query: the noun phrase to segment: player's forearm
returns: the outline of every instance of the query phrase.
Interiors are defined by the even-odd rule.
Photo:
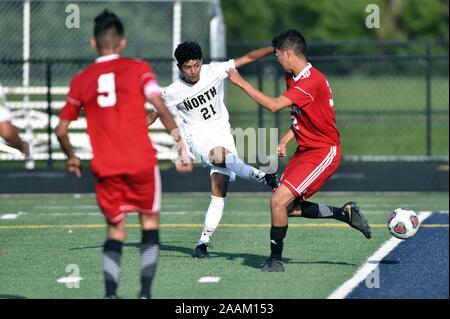
[[[251,51],[246,54],[246,57],[252,61],[254,61],[261,58],[273,53],[273,47],[271,46],[267,46],[269,47],[266,47],[258,49]]]
[[[242,81],[244,82],[239,85],[243,91],[247,93],[247,95],[253,99],[253,100],[266,109],[272,112],[276,112],[280,110],[285,107],[285,106],[279,103],[278,99],[273,97],[269,96],[255,88],[249,83],[246,81]]]
[[[70,124],[70,121],[66,120],[61,120],[57,127],[55,129],[55,134],[57,137],[62,149],[69,159],[72,158],[76,157],[75,153],[69,139],[68,133],[68,129]]]
[[[18,133],[18,129],[9,122],[0,122],[0,137],[1,137],[6,140],[7,144],[12,147],[24,153],[22,140],[20,138]]]
[[[281,139],[280,142],[280,143],[285,144],[289,143],[289,142],[295,138],[295,136],[292,130],[290,128]]]
[[[238,68],[242,66],[253,62],[259,59],[264,57],[269,54],[273,53],[273,47],[269,46],[271,47],[266,47],[254,50],[249,52],[243,56],[239,58],[235,59],[235,67]]]
[[[167,111],[160,114],[159,113],[159,117],[166,130],[166,132],[174,137],[175,141],[177,141],[177,143],[180,137],[179,130],[179,129],[173,117],[170,113],[170,112]]]
[[[153,111],[148,114],[147,115],[147,126],[150,126],[151,125],[158,119],[159,115],[156,111]]]
[[[57,134],[57,137],[62,149],[63,149],[64,152],[69,159],[72,158],[76,157],[74,150],[70,142],[69,138],[67,134]]]

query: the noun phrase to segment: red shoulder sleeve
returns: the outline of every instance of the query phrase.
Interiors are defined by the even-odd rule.
[[[145,61],[142,62],[142,63],[140,79],[141,86],[144,94],[147,99],[149,99],[156,96],[160,96],[162,92],[162,91],[158,84],[156,75],[153,70],[153,69],[149,63]]]
[[[283,94],[283,95],[295,104],[300,107],[304,107],[312,102],[314,102],[317,90],[317,87],[315,83],[312,78],[308,78],[294,84],[288,91]]]
[[[80,74],[76,74],[78,75],[74,76],[71,82],[69,92],[67,96],[66,102],[60,113],[60,119],[73,121],[78,119],[79,112],[82,106],[80,79]]]

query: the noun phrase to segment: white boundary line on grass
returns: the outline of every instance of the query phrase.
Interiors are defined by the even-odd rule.
[[[326,299],[343,299],[349,294],[378,267],[381,261],[394,249],[400,244],[403,240],[392,237],[379,248],[373,255],[369,257],[365,264],[357,271],[353,277],[345,282],[332,293]],[[419,212],[418,216],[421,223],[429,217],[434,212],[428,211]],[[447,213],[449,212],[440,211],[439,213]]]

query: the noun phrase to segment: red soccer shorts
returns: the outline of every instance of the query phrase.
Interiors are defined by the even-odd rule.
[[[328,148],[321,148],[302,150],[298,148],[286,167],[281,179],[281,183],[287,187],[300,201],[304,201],[318,191],[337,169],[339,165],[341,155],[340,146],[333,146]]]
[[[96,187],[97,202],[108,223],[114,224],[123,220],[126,213],[135,212],[148,215],[153,214],[158,214],[160,210],[160,199],[161,195],[160,174],[158,165],[153,167],[146,169],[135,174],[129,174],[106,177],[101,178],[97,178]]]

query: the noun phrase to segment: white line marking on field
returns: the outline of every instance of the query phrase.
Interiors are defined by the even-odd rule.
[[[404,240],[399,239],[392,237],[379,248],[373,255],[369,257],[365,264],[359,269],[353,277],[345,282],[326,298],[328,299],[343,299],[375,270],[383,259]],[[418,216],[421,223],[433,213],[428,211],[426,212],[420,212]]]
[[[4,214],[0,216],[0,219],[5,220],[12,220],[17,218],[18,216],[18,214]]]
[[[84,278],[80,277],[74,276],[69,276],[67,277],[63,277],[57,280],[58,283],[75,283],[79,282]]]
[[[200,283],[216,283],[220,281],[221,277],[207,276],[206,277],[202,277],[197,281]]]

